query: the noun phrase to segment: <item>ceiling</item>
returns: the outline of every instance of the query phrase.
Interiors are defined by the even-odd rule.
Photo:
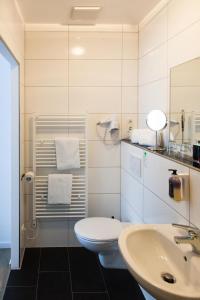
[[[101,6],[102,8],[101,12],[96,21],[97,24],[138,24],[144,17],[160,0],[17,0],[21,9],[23,15],[26,23],[33,23],[66,24],[88,24],[87,20],[77,22],[71,19],[71,10],[73,6]]]

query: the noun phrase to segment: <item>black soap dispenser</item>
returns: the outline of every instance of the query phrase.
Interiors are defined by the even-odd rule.
[[[174,186],[173,182],[174,180],[173,181],[174,178],[172,177],[177,176],[177,170],[175,169],[170,169],[168,170],[172,172],[171,176],[172,175],[169,179],[169,196],[172,198],[174,198]]]
[[[179,201],[183,199],[183,182],[182,177],[177,174],[177,170],[175,169],[170,169],[168,170],[172,172],[170,179],[169,177],[169,196],[174,199],[174,200]]]

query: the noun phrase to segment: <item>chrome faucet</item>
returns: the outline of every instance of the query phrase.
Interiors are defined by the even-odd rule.
[[[173,223],[172,226],[185,230],[189,233],[188,234],[187,236],[175,236],[174,239],[177,244],[189,244],[192,246],[193,250],[196,254],[200,255],[200,229],[199,229],[196,227],[192,227],[190,226],[177,224]]]

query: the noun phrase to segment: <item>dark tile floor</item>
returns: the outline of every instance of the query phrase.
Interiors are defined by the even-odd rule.
[[[3,300],[80,300],[144,300],[143,295],[137,283],[127,270],[105,269],[100,265],[97,255],[82,248],[33,248],[31,249],[26,249],[22,267],[20,271],[11,271]]]

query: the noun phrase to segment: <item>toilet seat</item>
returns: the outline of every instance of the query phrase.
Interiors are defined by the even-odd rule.
[[[81,238],[87,241],[96,242],[109,242],[118,240],[119,235],[123,227],[122,223],[119,220],[115,219],[99,217],[93,217],[89,218],[83,219],[76,223],[74,229],[76,234]]]

